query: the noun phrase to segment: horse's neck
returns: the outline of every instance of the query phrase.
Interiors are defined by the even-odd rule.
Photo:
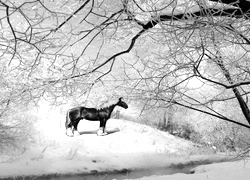
[[[107,111],[106,112],[108,111],[109,114],[107,115],[110,116],[114,109],[117,104],[112,104],[114,105],[111,105],[105,108],[99,110],[98,109],[99,113],[103,111]]]
[[[117,104],[114,104],[109,107],[110,115],[114,109],[116,105]]]

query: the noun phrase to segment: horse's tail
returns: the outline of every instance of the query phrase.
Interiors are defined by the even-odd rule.
[[[69,114],[70,110],[68,110],[66,115],[66,119],[65,124],[66,130],[68,128],[70,123],[70,119]]]

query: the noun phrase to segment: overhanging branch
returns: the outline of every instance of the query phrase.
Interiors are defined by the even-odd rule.
[[[193,107],[182,104],[176,101],[173,101],[172,99],[171,103],[187,108],[193,110],[204,113],[205,114],[207,114],[214,117],[224,120],[229,122],[234,123],[236,124],[247,128],[250,129],[250,126],[239,122],[235,121],[224,116],[220,116],[206,111],[198,109],[198,108]]]
[[[73,76],[72,76],[69,78],[66,79],[72,79],[80,77],[85,75],[90,74],[96,71],[105,65],[109,62],[113,60],[114,59],[119,56],[130,52],[134,46],[136,41],[146,30],[142,29],[144,30],[142,30],[133,37],[131,41],[130,46],[125,50],[117,53],[112,56],[98,66],[92,70],[86,73],[81,74]]]

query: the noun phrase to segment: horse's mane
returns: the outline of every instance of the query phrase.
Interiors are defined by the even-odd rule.
[[[111,108],[111,106],[114,106],[116,104],[111,104],[111,105],[99,108],[96,109],[99,111],[103,111],[107,110]]]

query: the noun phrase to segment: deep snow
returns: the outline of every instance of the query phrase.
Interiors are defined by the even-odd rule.
[[[50,174],[56,175],[110,172],[115,172],[127,170],[131,171],[142,170],[170,168],[191,165],[198,165],[204,163],[220,162],[226,160],[224,155],[213,154],[213,150],[201,150],[192,143],[183,139],[174,137],[166,132],[160,131],[145,125],[140,124],[123,120],[110,119],[107,124],[107,131],[110,133],[106,136],[97,136],[96,134],[99,124],[98,122],[81,121],[79,125],[80,136],[74,137],[66,137],[63,126],[59,128],[50,128],[54,131],[47,131],[43,136],[39,143],[34,144],[22,154],[14,156],[0,155],[0,178],[12,177],[31,176],[35,177]],[[147,174],[146,178],[144,174],[136,178],[143,180],[154,179],[241,179],[250,179],[250,164],[246,161],[238,161],[236,162],[229,162],[200,166],[196,168],[194,174],[179,174],[169,175],[163,174],[157,175]]]

